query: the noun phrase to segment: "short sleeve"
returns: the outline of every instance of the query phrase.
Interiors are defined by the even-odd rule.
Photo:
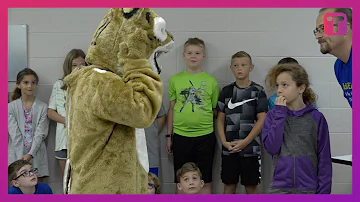
[[[265,112],[265,114],[268,110],[268,102],[266,94],[264,90],[262,88],[259,92],[258,96],[257,107],[257,115],[258,113],[262,113]]]
[[[221,112],[225,113],[225,94],[224,90],[225,92],[224,88],[223,88],[220,93],[217,104],[217,110],[219,110]]]
[[[53,86],[49,102],[48,107],[49,108],[55,110],[57,110],[57,102],[56,95],[57,95],[60,88],[60,83],[58,80]]]
[[[177,100],[176,99],[176,91],[174,77],[171,77],[169,80],[169,89],[168,87],[169,101]]]
[[[215,78],[212,85],[213,85],[212,103],[212,107],[215,108],[217,107],[219,97],[219,93],[220,91],[218,83],[216,79]]]

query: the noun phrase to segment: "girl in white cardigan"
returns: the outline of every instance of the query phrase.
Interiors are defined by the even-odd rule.
[[[34,96],[34,92],[39,81],[37,74],[32,70],[28,68],[25,68],[17,74],[16,87],[12,96],[12,101],[8,105],[8,131],[9,135],[8,148],[8,166],[15,161],[21,159],[29,161],[32,163],[33,167],[38,169],[38,181],[42,182],[44,178],[49,176],[48,162],[46,145],[44,141],[48,134],[49,122],[47,115],[47,104],[41,101]]]

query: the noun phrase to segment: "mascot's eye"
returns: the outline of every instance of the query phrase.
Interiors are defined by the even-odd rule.
[[[156,17],[155,19],[154,17],[154,35],[158,40],[162,42],[166,40],[167,39],[166,24],[165,20],[164,19],[160,17]]]

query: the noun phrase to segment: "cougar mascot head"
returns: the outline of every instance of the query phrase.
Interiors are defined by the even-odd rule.
[[[136,194],[147,193],[147,174],[149,170],[146,142],[143,128],[150,126],[156,117],[162,102],[163,87],[159,76],[161,69],[156,60],[162,54],[170,51],[174,43],[172,35],[166,29],[165,20],[148,8],[111,8],[101,22],[93,36],[86,58],[87,66],[74,71],[64,79],[68,87],[66,124],[69,143],[68,148],[68,158],[64,180],[64,192],[74,194]]]

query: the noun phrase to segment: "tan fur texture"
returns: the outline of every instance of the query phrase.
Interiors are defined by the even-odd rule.
[[[68,84],[67,115],[69,139],[69,155],[71,171],[71,194],[147,194],[147,185],[148,179],[147,172],[141,164],[137,152],[137,141],[135,133],[136,128],[145,128],[151,125],[156,117],[162,103],[163,85],[159,75],[153,71],[149,59],[156,48],[163,46],[173,41],[172,36],[168,31],[166,40],[158,40],[154,35],[154,18],[158,16],[151,9],[128,9],[112,8],[104,17],[95,33],[87,54],[86,60],[90,65],[72,73],[63,80]],[[116,70],[119,65],[122,71]]]

